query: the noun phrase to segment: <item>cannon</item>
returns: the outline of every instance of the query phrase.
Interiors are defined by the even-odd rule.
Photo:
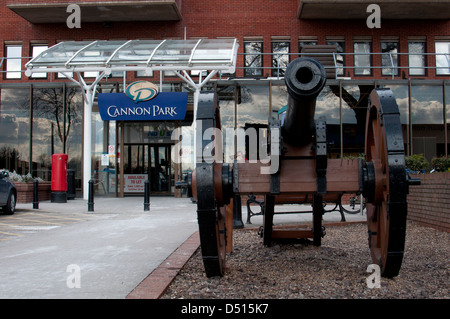
[[[323,200],[347,193],[362,194],[366,200],[369,250],[374,263],[380,266],[383,277],[397,277],[402,264],[406,231],[407,195],[410,182],[405,169],[405,156],[399,109],[391,89],[375,89],[371,92],[367,112],[364,159],[330,159],[327,153],[326,121],[314,119],[316,99],[326,83],[326,74],[323,66],[314,58],[300,57],[290,63],[285,72],[285,82],[289,96],[286,116],[283,123],[274,118],[269,118],[267,129],[267,142],[270,161],[235,161],[229,164],[223,161],[220,115],[216,96],[212,94],[200,94],[197,112],[197,146],[196,167],[192,176],[192,191],[197,203],[197,211],[202,259],[207,277],[224,275],[227,248],[231,241],[229,221],[232,211],[230,202],[235,195],[256,195],[264,197],[264,211],[262,235],[264,245],[269,246],[277,238],[312,239],[313,245],[320,246],[325,232],[321,221],[324,213]],[[297,227],[279,229],[273,226],[274,207],[278,203],[303,203],[307,201],[312,204],[312,229]]]

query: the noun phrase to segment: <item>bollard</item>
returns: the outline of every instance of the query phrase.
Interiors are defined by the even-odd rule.
[[[33,209],[39,209],[39,197],[38,190],[39,182],[36,178],[33,182]]]
[[[94,211],[94,180],[89,180],[88,185],[89,183],[88,200],[88,211]]]
[[[150,209],[150,182],[149,180],[145,180],[144,185],[144,211],[149,211]]]

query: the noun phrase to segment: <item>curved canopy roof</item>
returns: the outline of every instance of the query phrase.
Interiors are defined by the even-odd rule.
[[[30,61],[26,65],[28,76],[34,72],[77,72],[102,71],[108,74],[114,71],[128,71],[151,70],[159,71],[168,70],[213,70],[231,73],[235,72],[238,45],[236,39],[201,39],[199,40],[137,40],[109,41],[105,40],[93,41],[75,41],[63,42],[51,47]]]

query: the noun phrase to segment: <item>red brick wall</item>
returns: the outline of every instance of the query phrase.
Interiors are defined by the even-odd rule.
[[[17,203],[33,203],[33,192],[34,186],[32,182],[26,183],[20,183],[16,182],[15,184],[17,191]],[[39,184],[38,193],[39,201],[43,201],[50,200],[51,190],[51,182],[40,182]]]
[[[410,186],[408,198],[408,219],[413,220],[432,227],[449,232],[450,232],[450,173],[445,173],[423,174],[416,176],[421,179],[421,186]]]

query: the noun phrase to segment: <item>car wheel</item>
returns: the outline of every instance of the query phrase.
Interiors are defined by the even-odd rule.
[[[16,205],[16,197],[14,193],[15,192],[10,192],[8,198],[7,204],[1,208],[3,208],[3,214],[8,215],[10,215],[14,214]]]

